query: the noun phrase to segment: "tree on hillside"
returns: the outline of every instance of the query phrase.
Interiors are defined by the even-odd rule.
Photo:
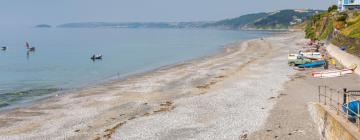
[[[333,5],[328,8],[328,12],[332,12],[337,10],[338,8],[338,6],[337,5]]]

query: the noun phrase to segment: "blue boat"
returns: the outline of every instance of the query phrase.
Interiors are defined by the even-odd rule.
[[[360,101],[356,100],[354,101],[352,101],[348,103],[343,105],[342,108],[345,113],[348,112],[348,115],[351,117],[356,117],[356,114],[359,114],[358,110],[359,108],[357,107],[360,107]],[[346,109],[348,106],[349,111]]]
[[[318,67],[324,65],[325,65],[326,62],[323,60],[321,61],[317,61],[310,63],[299,65],[296,67],[303,68],[309,68]]]

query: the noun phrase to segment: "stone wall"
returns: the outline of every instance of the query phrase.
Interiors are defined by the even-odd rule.
[[[353,124],[352,123],[347,121],[345,117],[336,114],[336,111],[329,108],[328,107],[318,103],[310,103],[309,106],[309,110],[315,123],[317,124],[319,129],[318,129],[322,140],[355,140],[360,139],[360,132],[358,128]]]
[[[355,73],[359,75],[360,75],[360,57],[353,55],[343,51],[338,47],[332,44],[328,45],[326,47],[327,52],[339,62],[346,67],[350,68],[349,67],[353,64],[356,64],[358,66],[355,70]]]

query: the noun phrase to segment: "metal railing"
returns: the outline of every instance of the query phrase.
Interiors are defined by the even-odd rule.
[[[318,93],[319,103],[321,103],[326,106],[327,106],[331,109],[335,110],[337,115],[344,117],[348,122],[352,122],[359,130],[360,132],[360,90],[347,90],[346,88],[342,89],[334,89],[327,86],[318,86]],[[352,102],[350,106],[354,107],[354,104],[357,110],[353,111],[349,105],[350,102]]]

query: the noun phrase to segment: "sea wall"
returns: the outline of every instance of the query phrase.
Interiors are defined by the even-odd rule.
[[[318,129],[322,140],[356,140],[360,139],[360,134],[357,127],[356,126],[347,121],[343,116],[339,115],[337,115],[335,110],[332,110],[326,106],[323,105],[318,103],[310,103],[309,106],[309,110],[315,123],[317,124],[319,129]]]
[[[360,75],[360,58],[354,55],[347,53],[344,51],[343,51],[336,46],[332,44],[331,44],[327,46],[326,45],[326,49],[331,56],[333,57],[346,67],[348,67],[353,64],[357,64],[358,68],[356,70],[355,68],[355,73],[359,75]]]

